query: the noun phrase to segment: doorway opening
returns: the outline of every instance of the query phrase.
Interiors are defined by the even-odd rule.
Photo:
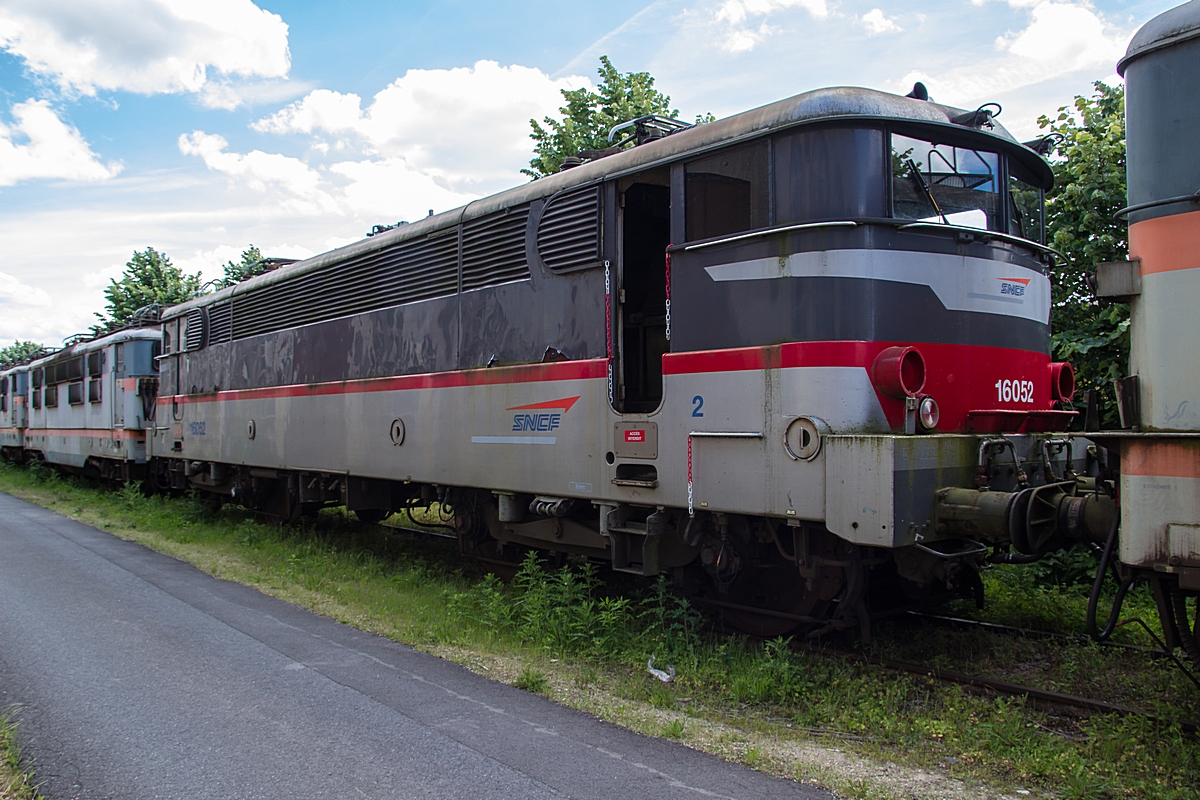
[[[662,184],[638,182],[628,185],[623,193],[622,238],[622,294],[620,340],[621,363],[619,409],[624,413],[648,413],[658,408],[663,396],[662,357],[669,347],[666,335],[665,251],[670,242],[670,189],[665,176]],[[640,176],[636,180],[645,180],[648,176]]]

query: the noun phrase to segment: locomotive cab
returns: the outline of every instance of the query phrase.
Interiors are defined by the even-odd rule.
[[[914,432],[911,396],[933,398],[921,428],[940,432],[1062,429],[1069,419],[1055,407],[1063,399],[1051,383],[1049,315],[1051,253],[1043,243],[1043,197],[1052,180],[1048,166],[1028,149],[999,135],[957,126],[852,118],[846,112],[678,164],[680,190],[673,205],[672,320],[667,372],[706,365],[718,369],[731,358],[798,368],[844,369],[843,374],[826,373],[826,379],[842,385],[833,403],[814,396],[806,412],[822,418],[836,430]],[[897,388],[878,360],[893,347],[910,348],[906,369],[924,376],[919,385]]]

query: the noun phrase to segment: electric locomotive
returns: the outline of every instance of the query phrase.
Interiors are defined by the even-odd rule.
[[[0,373],[0,445],[12,460],[36,459],[61,468],[121,482],[144,480],[148,458],[145,430],[154,423],[158,379],[157,356],[162,334],[156,327],[126,329],[101,338],[76,342],[58,351]]]
[[[983,559],[1044,552],[1068,535],[1103,540],[1113,503],[1094,480],[1096,450],[1061,434],[1072,418],[1073,372],[1050,359],[1048,274],[1057,256],[1043,242],[1043,198],[1053,176],[1043,157],[1005,132],[992,105],[969,111],[935,104],[917,87],[908,98],[854,87],[822,89],[702,126],[644,117],[613,131],[637,146],[584,153],[554,175],[266,274],[165,311],[157,419],[147,439],[157,483],[194,489],[286,519],[340,502],[367,520],[435,499],[452,508],[463,549],[492,562],[529,547],[602,559],[616,570],[646,575],[672,570],[691,595],[717,606],[735,625],[769,636],[801,625],[867,630],[868,605],[978,592]],[[1074,509],[1070,525],[1047,527],[1039,515],[1054,502]]]

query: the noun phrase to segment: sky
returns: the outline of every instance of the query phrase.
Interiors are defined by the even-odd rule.
[[[0,347],[20,338],[52,346],[94,324],[107,282],[120,276],[133,252],[154,246],[182,268],[212,280],[251,243],[268,256],[303,258],[360,239],[373,225],[420,218],[520,184],[531,154],[529,119],[558,114],[562,90],[595,84],[599,56],[608,54],[620,72],[649,71],[686,120],[707,112],[723,117],[812,89],[830,86],[862,86],[904,94],[920,79],[937,102],[969,108],[996,101],[1004,107],[998,120],[1021,139],[1038,135],[1037,119],[1090,92],[1093,81],[1116,82],[1115,65],[1139,25],[1176,4],[1175,0],[932,0],[654,0],[479,2],[456,0],[0,0]]]

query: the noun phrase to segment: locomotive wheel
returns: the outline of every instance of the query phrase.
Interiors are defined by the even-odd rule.
[[[714,589],[711,596],[719,602],[735,605],[742,608],[721,607],[722,616],[733,627],[752,636],[770,638],[787,634],[801,627],[810,628],[817,624],[776,614],[824,619],[833,600],[842,589],[844,577],[842,568],[821,567],[811,583],[800,575],[796,564],[773,552],[774,558],[766,562],[744,566],[723,593],[715,579],[710,579]],[[834,559],[836,543],[832,536],[823,533],[809,536],[810,555]]]

